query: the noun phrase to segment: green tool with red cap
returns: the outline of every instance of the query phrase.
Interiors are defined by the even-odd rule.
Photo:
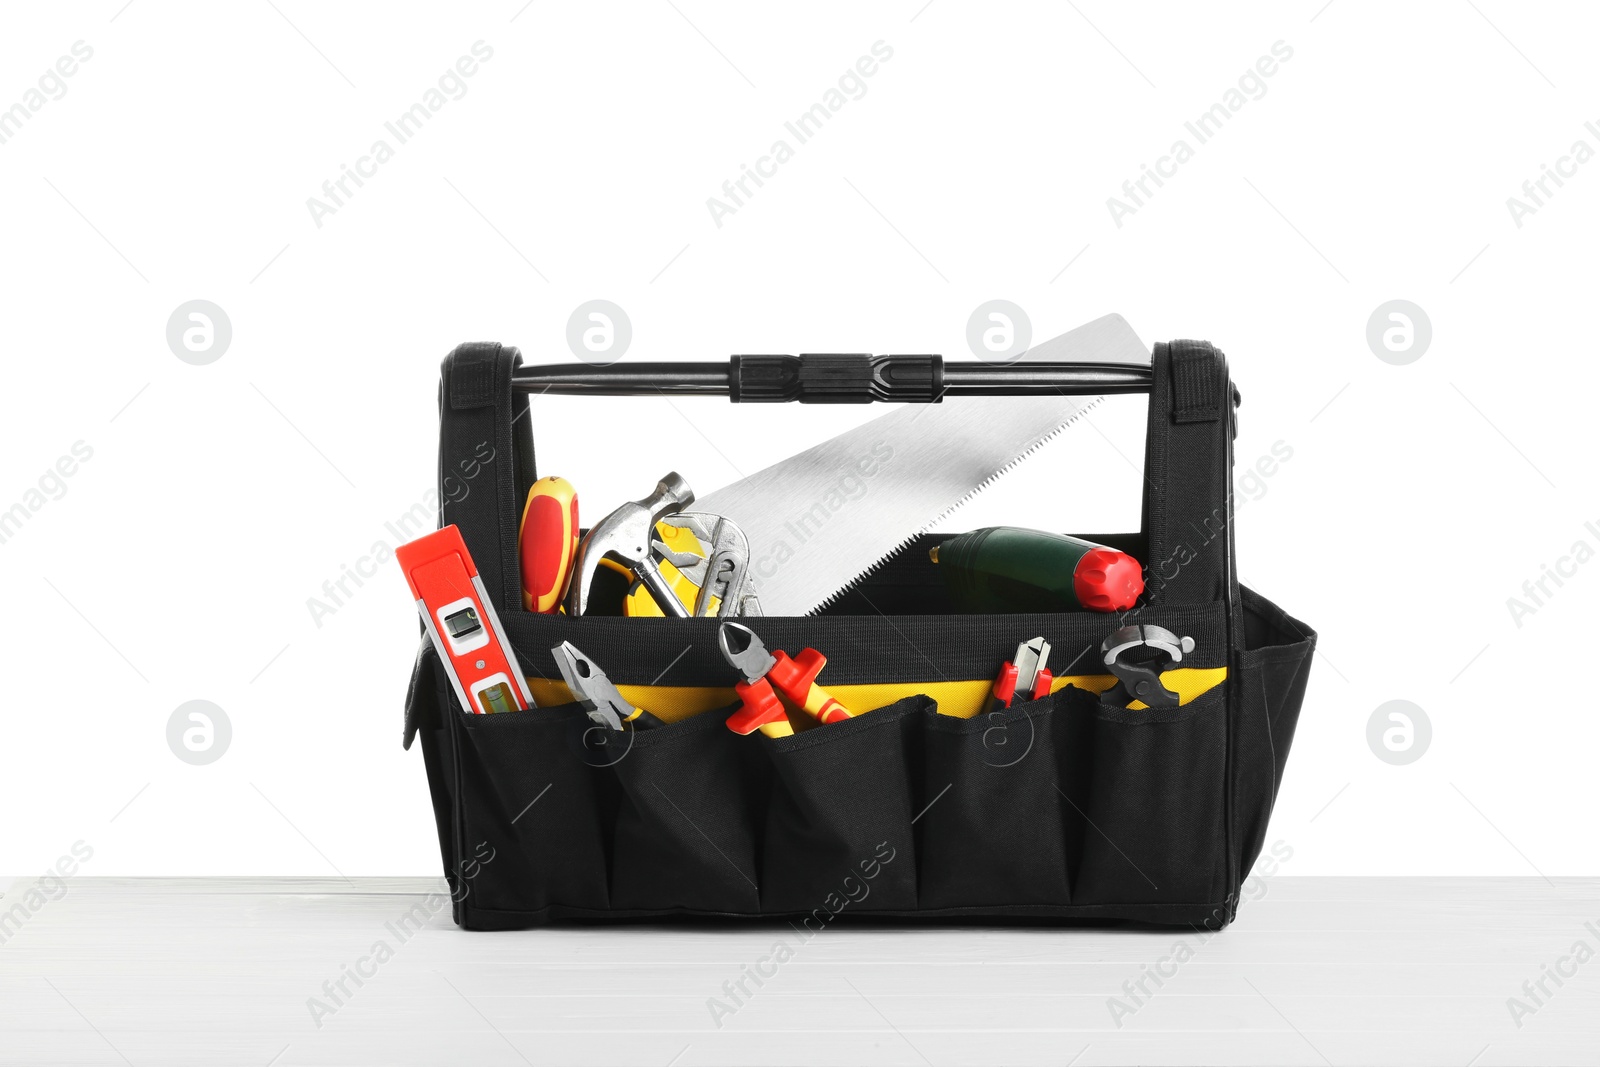
[[[1016,613],[1085,610],[1110,613],[1131,610],[1144,588],[1141,564],[1129,554],[1079,538],[1053,532],[998,525],[970,531],[943,542],[930,551],[930,558],[936,563],[956,609],[966,613]]]

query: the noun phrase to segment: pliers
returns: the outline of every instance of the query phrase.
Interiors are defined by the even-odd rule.
[[[724,622],[719,630],[719,648],[729,664],[744,675],[745,681],[736,684],[735,690],[742,700],[742,707],[726,721],[735,733],[748,734],[759,728],[768,737],[788,736],[794,732],[778,693],[821,723],[830,723],[852,717],[852,713],[814,680],[826,663],[826,657],[814,648],[806,648],[794,659],[781,650],[771,654],[750,628],[732,622]]]
[[[1105,664],[1118,679],[1116,685],[1102,694],[1102,702],[1124,708],[1137,699],[1150,708],[1173,707],[1180,705],[1180,695],[1166,688],[1161,679],[1161,674],[1182,661],[1195,647],[1194,639],[1188,636],[1180,637],[1161,626],[1146,624],[1120,628],[1107,637],[1100,648]]]
[[[624,698],[599,667],[569,642],[564,642],[551,650],[559,670],[574,698],[584,705],[588,716],[598,724],[621,732],[627,724],[636,729],[655,728],[665,725],[663,721],[649,712],[634,706]]]
[[[712,616],[711,602],[714,597],[719,603],[715,615],[723,618],[736,615],[757,616],[761,614],[750,570],[750,549],[747,536],[736,523],[719,515],[686,512],[664,518],[661,524],[689,530],[705,548],[706,556],[677,552],[658,539],[652,547],[700,588],[691,613],[696,617]]]
[[[1009,708],[1018,689],[1027,694],[1027,699],[1036,700],[1050,694],[1054,676],[1045,667],[1051,647],[1041,636],[1019,644],[1012,660],[1004,664],[996,680],[984,710],[985,715]]]

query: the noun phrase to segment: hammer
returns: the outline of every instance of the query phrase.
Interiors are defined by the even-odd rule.
[[[680,601],[664,578],[651,555],[656,523],[666,516],[680,512],[693,503],[694,493],[685,479],[675,472],[668,472],[645,499],[624,504],[598,523],[580,543],[573,564],[573,575],[566,599],[566,613],[570,616],[582,615],[586,611],[590,581],[601,559],[609,556],[631,569],[650,592],[666,616],[689,617],[689,611]]]

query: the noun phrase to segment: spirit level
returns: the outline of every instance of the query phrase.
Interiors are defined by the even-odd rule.
[[[508,639],[456,525],[450,525],[395,549],[429,636],[446,667],[458,698],[469,713],[479,714],[529,709],[536,704],[512,652]]]

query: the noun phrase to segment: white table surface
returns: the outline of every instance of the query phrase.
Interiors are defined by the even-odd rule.
[[[1125,929],[837,927],[803,942],[789,925],[565,927],[510,933],[460,932],[442,907],[420,932],[401,942],[389,925],[444,884],[431,879],[70,879],[65,893],[5,932],[0,949],[0,1065],[174,1065],[301,1067],[314,1064],[643,1064],[647,1065],[946,1064],[1600,1064],[1600,957],[1587,961],[1517,1026],[1506,1003],[1581,940],[1599,951],[1600,879],[1299,878],[1281,875],[1220,935]],[[1131,1014],[1115,1021],[1108,1003],[1123,987],[1170,953],[1182,939],[1194,953]],[[722,989],[783,939],[795,952],[732,1014],[713,1021],[710,998],[734,1005]],[[370,975],[336,1006],[323,989],[383,940],[393,957],[362,966]],[[33,882],[15,880],[0,901],[2,915]],[[314,1021],[310,997],[336,1010]]]

